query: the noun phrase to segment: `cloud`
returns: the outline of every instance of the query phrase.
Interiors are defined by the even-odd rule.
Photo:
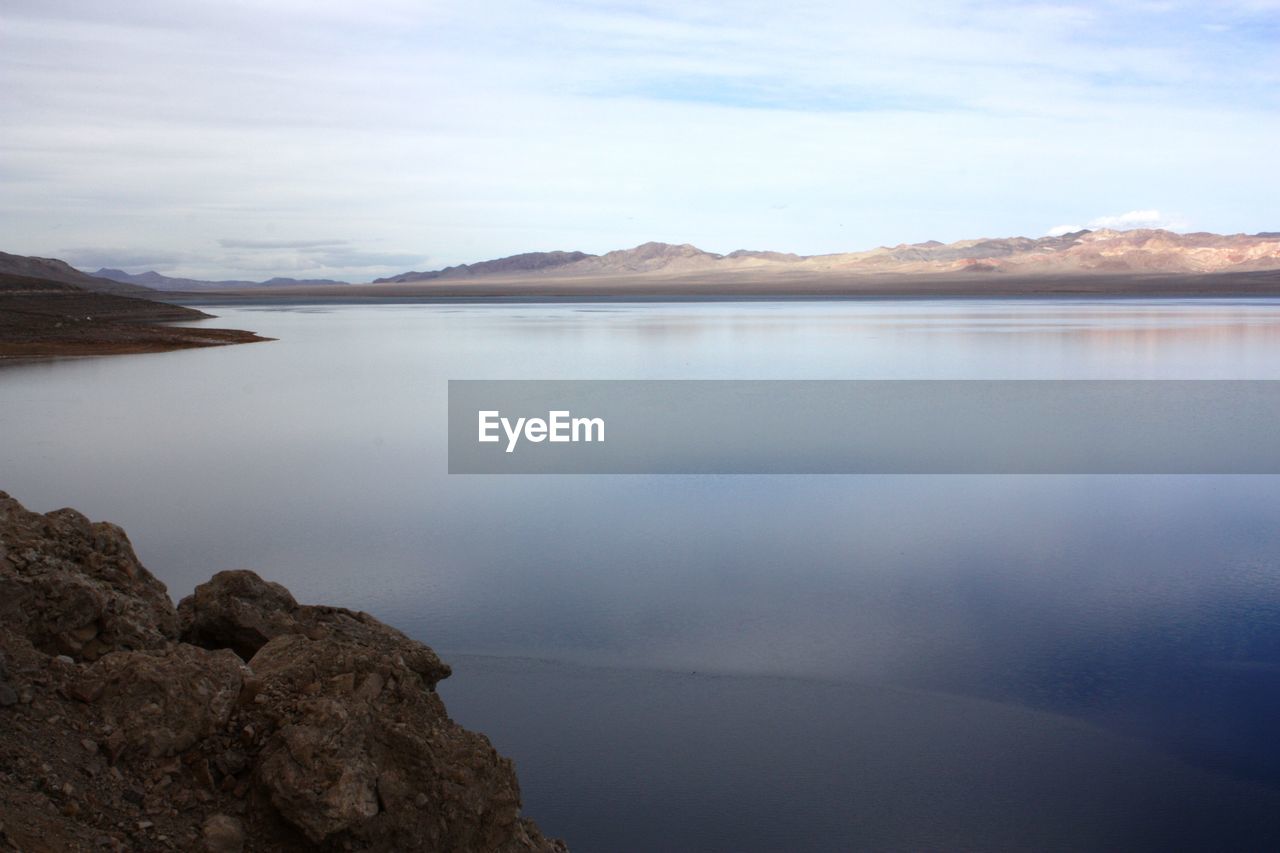
[[[1127,211],[1123,213],[1098,216],[1083,225],[1072,224],[1056,225],[1046,231],[1046,236],[1057,236],[1085,229],[1095,230],[1100,229],[1122,230],[1139,229],[1161,229],[1175,231],[1185,230],[1190,227],[1188,222],[1178,217],[1167,216],[1159,210],[1153,209]]]
[[[206,248],[181,252],[162,252],[116,247],[78,247],[62,248],[50,253],[77,268],[91,272],[103,267],[120,269],[132,273],[154,271],[169,275],[206,280],[263,280],[280,275],[299,278],[341,278],[354,281],[362,281],[415,268],[430,268],[431,258],[420,253],[365,250],[353,247],[350,240],[300,241],[255,241],[219,240],[219,249],[233,248],[237,251],[217,251]]]
[[[320,251],[351,245],[349,240],[257,240],[224,238],[217,241],[221,247],[231,249],[259,249],[263,250],[282,249],[295,249],[301,251]]]
[[[603,251],[653,240],[694,243],[718,252],[751,245],[810,254],[937,239],[1020,234],[1063,215],[1083,223],[1091,211],[1125,211],[1132,198],[1159,210],[1193,211],[1197,227],[1231,233],[1266,229],[1280,191],[1280,170],[1239,167],[1271,161],[1280,129],[1280,56],[1268,0],[1205,4],[1166,0],[1153,7],[1102,0],[1049,2],[902,0],[886,5],[807,0],[798,9],[762,1],[495,0],[481,8],[464,0],[262,1],[251,3],[13,0],[0,4],[0,229],[7,251],[51,256],[67,245],[172,261],[171,272],[203,278],[267,277],[310,270],[345,279],[458,263],[542,249]],[[1110,226],[1181,224],[1164,215]]]
[[[91,271],[101,268],[114,268],[138,271],[171,269],[188,259],[184,253],[114,247],[72,247],[57,250],[55,254],[61,259],[78,268]]]
[[[1186,222],[1180,219],[1166,216],[1158,210],[1153,209],[1128,211],[1124,213],[1097,217],[1089,222],[1089,228],[1106,228],[1120,230],[1138,228],[1159,228],[1171,230],[1176,230],[1188,227]]]
[[[897,92],[878,86],[856,87],[806,82],[755,75],[686,74],[667,77],[638,75],[635,80],[624,84],[613,83],[594,90],[585,88],[584,94],[607,98],[634,98],[760,110],[781,110],[799,112],[837,112],[860,113],[891,111],[937,112],[967,108],[965,102],[952,98],[942,98],[918,92]]]

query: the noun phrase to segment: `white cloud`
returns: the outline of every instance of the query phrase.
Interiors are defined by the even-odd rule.
[[[1146,228],[1151,229],[1181,230],[1188,227],[1188,223],[1181,219],[1164,215],[1160,210],[1152,209],[1145,210],[1134,210],[1119,214],[1099,216],[1089,222],[1088,227],[1122,230]]]
[[[1059,236],[1086,228],[1091,230],[1102,229],[1120,230],[1143,229],[1161,229],[1173,231],[1185,230],[1190,227],[1188,222],[1179,217],[1167,216],[1157,209],[1130,210],[1123,213],[1098,216],[1083,225],[1071,224],[1054,226],[1046,231],[1046,236]]]
[[[1230,232],[1266,229],[1280,191],[1280,170],[1238,168],[1269,161],[1280,130],[1280,54],[1264,27],[1243,28],[1230,40],[1205,35],[1204,24],[1237,20],[1187,3],[1157,13],[1103,0],[1047,3],[905,0],[892,4],[727,2],[498,0],[480,5],[460,0],[194,2],[12,0],[0,6],[0,230],[6,251],[46,255],[77,245],[179,257],[177,272],[205,277],[264,277],[321,259],[339,266],[314,273],[354,279],[391,273],[401,254],[445,265],[539,249],[605,251],[658,238],[726,252],[746,245],[817,254],[924,240],[1022,234],[1055,213],[1083,222],[1091,211],[1125,210],[1131,198],[1161,210],[1194,210],[1198,227]],[[1111,227],[1181,226],[1157,210],[1120,213]],[[299,245],[335,235],[347,241],[326,258]]]

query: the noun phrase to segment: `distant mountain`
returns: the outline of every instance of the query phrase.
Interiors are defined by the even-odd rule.
[[[713,268],[717,262],[727,258],[734,262],[799,260],[799,256],[775,252],[756,252],[740,250],[727,256],[706,252],[688,244],[675,245],[657,242],[650,242],[630,249],[612,251],[603,255],[561,251],[528,253],[492,260],[449,267],[437,271],[409,272],[390,277],[377,279],[373,283],[407,283],[437,279],[488,276],[508,276],[530,274],[567,275],[612,275],[634,273],[693,271]]]
[[[1180,234],[1158,229],[1143,229],[1127,231],[1083,230],[1053,237],[964,240],[949,244],[932,243],[884,247],[866,252],[810,257],[804,263],[816,269],[868,273],[874,272],[923,274],[974,271],[1031,275],[1149,274],[1184,274],[1251,271],[1280,269],[1280,239],[1257,235]]]
[[[724,257],[731,259],[753,259],[769,261],[788,262],[801,260],[801,256],[791,253],[785,253],[773,251],[735,250]]]
[[[723,260],[724,256],[707,252],[689,244],[675,245],[657,242],[649,242],[631,249],[617,250],[582,260],[563,272],[599,275],[658,272],[687,272],[710,269]]]
[[[513,274],[548,270],[562,267],[594,256],[579,252],[554,251],[525,253],[494,260],[448,267],[440,270],[423,272],[412,271],[385,278],[375,279],[374,283],[403,283],[449,277],[459,277],[498,274]]]
[[[235,289],[271,287],[345,285],[349,282],[326,279],[309,279],[305,280],[279,277],[260,282],[235,280],[211,281],[171,277],[152,271],[135,274],[131,274],[118,269],[101,268],[92,275],[118,282],[139,285],[152,289],[166,291],[185,291],[219,289]]]
[[[924,275],[957,273],[1043,275],[1184,274],[1280,270],[1280,232],[1222,235],[1201,232],[1182,234],[1156,229],[1123,231],[1087,229],[1057,236],[970,239],[946,244],[934,240],[856,252],[806,256],[778,252],[738,250],[725,255],[708,252],[688,244],[649,243],[596,256],[578,252],[531,253],[428,272],[412,272],[381,279],[374,283],[402,283],[465,277],[542,278],[759,274]]]
[[[806,256],[772,251],[738,250],[721,255],[691,245],[654,242],[597,255],[576,251],[535,252],[423,272],[413,271],[375,280],[376,284],[406,284],[437,281],[450,287],[472,281],[511,282],[613,280],[638,288],[651,281],[678,285],[684,277],[706,282],[768,281],[775,276],[780,286],[817,277],[854,280],[864,276],[971,277],[978,281],[1004,274],[1025,278],[1056,277],[1183,275],[1280,271],[1280,232],[1226,235],[1201,232],[1183,234],[1157,229],[1080,231],[1055,236],[970,239],[947,243],[936,241],[880,247],[864,251]],[[344,286],[348,283],[327,279],[302,280],[280,277],[261,282],[235,280],[213,281],[171,277],[152,271],[136,274],[103,267],[91,276],[55,259],[27,257],[0,253],[0,272],[69,283],[91,290],[147,296],[158,291],[197,291]]]
[[[0,273],[71,284],[89,291],[129,295],[146,296],[151,290],[140,283],[124,282],[93,276],[73,268],[62,260],[46,258],[22,256],[0,252]]]

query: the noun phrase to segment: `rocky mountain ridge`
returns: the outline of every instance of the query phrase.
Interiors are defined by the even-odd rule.
[[[327,279],[300,279],[285,277],[277,277],[262,281],[233,280],[211,281],[169,276],[153,271],[133,274],[115,268],[101,268],[92,274],[95,277],[126,284],[130,284],[161,291],[190,291],[271,287],[321,286],[334,285],[348,285],[349,282]]]
[[[770,251],[739,250],[723,255],[702,250],[690,244],[648,243],[595,256],[579,252],[530,253],[430,272],[412,272],[374,281],[378,283],[400,283],[468,277],[589,277],[734,273],[771,274],[833,273],[845,275],[995,273],[1030,275],[1184,274],[1280,270],[1280,237],[1275,233],[1220,235],[1203,232],[1183,234],[1157,229],[1119,231],[1103,229],[1036,238],[985,238],[943,243],[937,241],[882,247],[866,251],[806,256]]]
[[[586,253],[556,251],[525,253],[494,260],[448,267],[440,270],[424,272],[413,271],[386,278],[376,279],[374,283],[393,283],[430,280],[438,278],[533,272],[561,267],[592,257]]]
[[[443,285],[491,280],[657,279],[687,275],[722,280],[835,276],[852,280],[874,276],[963,276],[1006,273],[1027,278],[1058,276],[1194,275],[1280,271],[1280,232],[1222,235],[1205,232],[1181,233],[1158,229],[1085,230],[1055,236],[969,239],[946,243],[934,240],[857,251],[807,256],[776,251],[739,249],[722,255],[692,245],[651,242],[598,255],[577,251],[531,252],[426,271],[410,271],[373,280],[372,285],[387,285],[438,282]],[[87,289],[143,295],[157,291],[275,290],[280,291],[353,287],[343,280],[278,278],[262,281],[210,281],[166,276],[152,271],[135,274],[104,267],[89,275],[55,259],[31,258],[0,253],[0,271],[67,282]]]
[[[434,687],[451,672],[432,650],[362,612],[300,605],[284,588],[247,571],[221,572],[174,607],[163,584],[139,563],[126,534],[113,524],[92,522],[71,508],[38,515],[0,491],[0,848],[27,851],[306,851],[387,850],[564,851],[520,813],[520,791],[512,765],[483,737],[451,721]]]

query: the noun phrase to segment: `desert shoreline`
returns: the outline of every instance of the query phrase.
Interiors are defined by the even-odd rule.
[[[215,319],[205,312],[163,301],[88,290],[68,283],[31,277],[0,274],[0,362],[163,352],[181,349],[255,342],[269,340],[250,331],[175,324]]]
[[[775,277],[626,276],[598,278],[492,277],[411,283],[163,292],[151,297],[172,303],[209,305],[241,303],[285,304],[305,302],[364,304],[407,302],[548,302],[813,301],[836,300],[1039,298],[1240,298],[1280,296],[1280,270],[1187,275],[1121,275],[986,277],[980,283],[971,276],[900,276],[866,277],[830,276],[782,279]]]

